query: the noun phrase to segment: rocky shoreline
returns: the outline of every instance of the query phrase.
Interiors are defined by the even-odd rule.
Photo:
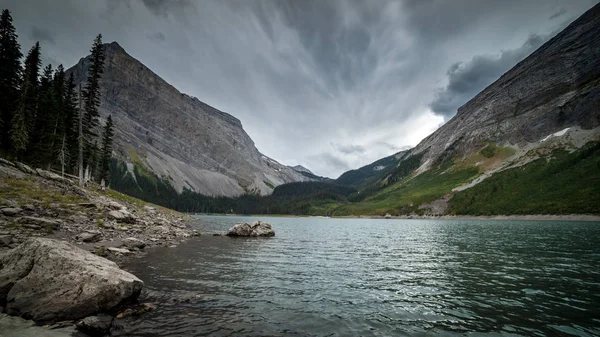
[[[96,184],[81,188],[73,181],[47,170],[35,169],[21,163],[14,163],[0,158],[0,331],[15,331],[15,336],[37,335],[67,336],[104,335],[113,327],[114,317],[121,318],[153,310],[155,306],[150,303],[137,303],[136,299],[143,286],[143,282],[117,266],[126,260],[138,256],[151,247],[173,247],[198,233],[190,229],[188,223],[192,217],[141,201],[110,190],[101,190]],[[9,314],[35,320],[39,324],[46,324],[44,328],[37,327],[33,322],[4,315],[5,308]]]

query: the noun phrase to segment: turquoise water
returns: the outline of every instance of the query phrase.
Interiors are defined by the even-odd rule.
[[[273,225],[277,235],[273,238],[238,238],[203,236],[172,248],[159,248],[124,267],[146,282],[146,290],[141,300],[158,303],[158,310],[147,315],[120,321],[124,328],[117,334],[124,336],[427,336],[431,335],[462,336],[564,335],[589,336],[600,335],[600,223],[537,221],[378,220],[364,219],[290,218],[262,218]],[[202,232],[224,231],[239,221],[254,221],[259,218],[218,217],[201,217],[193,225]]]

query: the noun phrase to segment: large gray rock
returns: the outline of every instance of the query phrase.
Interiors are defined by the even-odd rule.
[[[239,223],[230,229],[228,231],[226,235],[229,236],[242,236],[259,237],[257,236],[271,237],[275,235],[275,233],[272,228],[270,224],[261,221],[257,221],[251,224],[247,223]]]
[[[6,301],[8,314],[30,318],[37,322],[72,320],[110,310],[120,303],[137,298],[143,287],[143,282],[135,276],[120,269],[115,263],[62,241],[43,238],[30,239],[0,258],[0,301]]]

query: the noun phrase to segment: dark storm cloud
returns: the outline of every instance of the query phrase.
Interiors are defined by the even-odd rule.
[[[513,50],[502,51],[499,56],[493,55],[475,55],[469,62],[458,62],[452,65],[447,72],[449,83],[445,88],[437,92],[436,96],[430,105],[432,111],[447,118],[453,116],[459,107],[463,105],[483,89],[491,84],[495,81],[503,74],[538,48],[549,38],[549,36],[541,37],[537,35],[531,35],[521,47]]]
[[[166,17],[170,14],[172,10],[179,9],[186,7],[190,5],[190,0],[142,0],[143,4],[153,13],[158,16],[162,16]]]
[[[87,54],[94,37],[102,32],[105,42],[117,41],[129,54],[138,59],[177,89],[239,118],[260,151],[288,165],[303,164],[319,175],[338,176],[346,169],[359,167],[416,144],[440,125],[470,98],[535,48],[535,38],[524,45],[529,36],[545,36],[573,20],[599,0],[504,0],[450,0],[383,0],[371,1],[349,0],[108,0],[83,1],[73,0],[0,0],[12,10],[23,50],[34,44],[32,26],[40,27],[55,43],[48,41],[42,45],[43,63],[59,61],[68,67]]]
[[[40,28],[36,26],[32,26],[31,31],[31,37],[32,39],[40,42],[41,43],[46,43],[55,44],[55,41],[51,33],[47,30]]]

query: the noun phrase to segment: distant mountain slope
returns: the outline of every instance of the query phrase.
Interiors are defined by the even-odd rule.
[[[284,183],[312,180],[306,176],[261,154],[256,148],[238,119],[180,92],[126,52],[117,42],[105,45],[106,56],[105,69],[102,79],[100,113],[102,118],[112,115],[116,129],[116,138],[115,142],[117,157],[128,163],[128,174],[134,175],[133,165],[143,166],[153,174],[168,182],[180,193],[184,188],[207,195],[224,196],[235,196],[248,192],[270,194],[274,187]],[[76,83],[85,83],[87,70],[90,63],[89,56],[67,71],[74,74]]]
[[[405,155],[407,151],[401,151],[395,154],[378,160],[370,164],[364,166],[358,169],[352,170],[345,172],[334,181],[339,184],[358,186],[374,178],[383,177],[393,169]]]
[[[396,163],[390,156],[358,170],[345,172],[337,181],[360,186],[360,193],[352,199],[356,202],[336,206],[333,215],[365,214],[382,215],[386,213],[397,214],[417,213],[422,214],[516,214],[526,212],[560,213],[565,212],[585,212],[600,213],[600,204],[596,196],[600,194],[600,153],[597,145],[600,141],[600,3],[591,9],[459,109],[457,115],[411,150],[407,151]],[[383,175],[377,176],[372,169],[379,162],[393,164]],[[368,181],[368,173],[377,178]],[[571,187],[564,186],[570,181]]]

